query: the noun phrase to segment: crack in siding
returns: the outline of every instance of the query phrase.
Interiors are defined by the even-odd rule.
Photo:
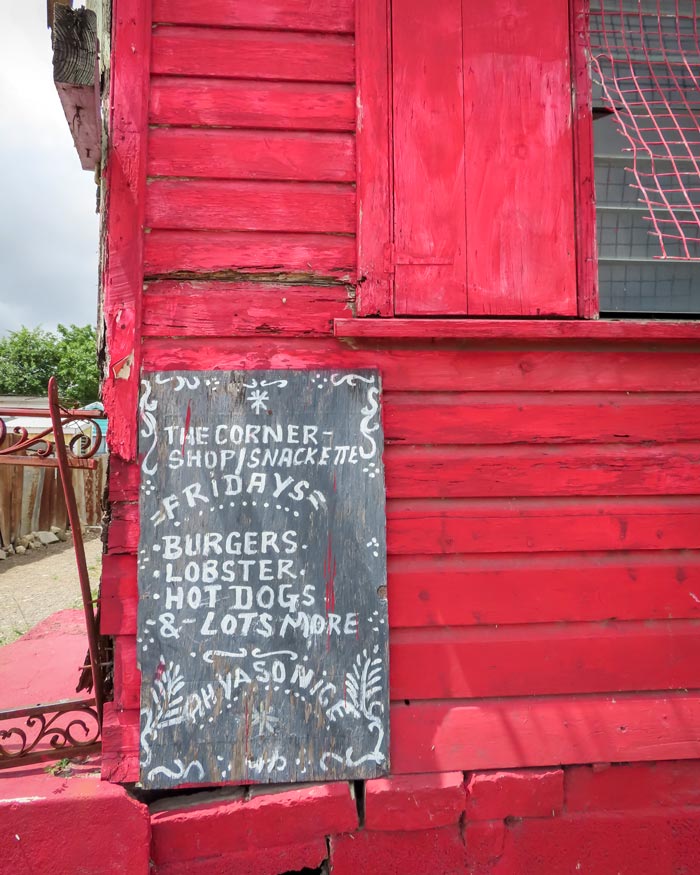
[[[337,273],[325,274],[301,271],[293,272],[280,270],[262,269],[248,269],[244,270],[231,268],[205,272],[183,271],[176,271],[167,273],[149,274],[144,277],[144,284],[160,280],[169,280],[202,282],[213,281],[227,281],[296,286],[347,286],[349,293],[354,294],[355,287],[352,279],[352,272],[346,268],[338,268]]]

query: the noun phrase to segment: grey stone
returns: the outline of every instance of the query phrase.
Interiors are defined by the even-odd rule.
[[[36,532],[36,536],[42,545],[46,546],[53,543],[59,543],[59,538],[53,532],[49,531],[40,531]]]

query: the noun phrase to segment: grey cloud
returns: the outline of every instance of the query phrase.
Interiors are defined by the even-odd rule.
[[[0,34],[0,334],[23,325],[53,328],[58,322],[83,324],[95,322],[97,309],[98,247],[98,220],[95,214],[95,187],[92,174],[81,169],[52,79],[50,37],[45,25],[45,3],[34,1],[15,5]]]

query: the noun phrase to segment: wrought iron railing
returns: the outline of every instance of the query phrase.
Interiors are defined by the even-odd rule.
[[[20,765],[99,752],[100,748],[100,723],[95,698],[81,700],[66,700],[30,707],[0,711],[0,768]]]
[[[48,385],[49,409],[0,408],[0,464],[39,466],[57,468],[62,485],[78,571],[88,643],[88,659],[84,669],[89,671],[88,683],[81,677],[76,689],[92,689],[94,698],[65,700],[0,711],[0,768],[27,763],[87,754],[99,750],[104,696],[103,669],[105,665],[104,650],[99,637],[96,611],[92,597],[81,526],[71,474],[73,468],[96,468],[95,455],[100,447],[103,437],[97,418],[104,417],[100,411],[63,408],[59,403],[56,379],[52,377]],[[5,418],[18,416],[48,417],[51,424],[32,435],[21,425],[8,429]],[[65,430],[71,423],[89,423],[89,433],[79,432],[66,443]],[[10,434],[19,439],[4,447],[3,443]]]

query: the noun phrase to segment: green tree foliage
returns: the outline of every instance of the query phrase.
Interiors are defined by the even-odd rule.
[[[99,398],[99,376],[97,362],[96,330],[90,325],[80,327],[73,325],[68,327],[58,324],[57,343],[58,358],[57,373],[60,395],[68,402],[79,404],[91,403]]]
[[[99,393],[99,378],[96,347],[96,332],[92,326],[58,325],[57,332],[50,332],[40,328],[31,329],[23,327],[0,339],[0,394],[9,394],[42,396],[46,394],[48,381],[53,374],[58,378],[61,402],[68,405],[81,405],[97,400]]]

